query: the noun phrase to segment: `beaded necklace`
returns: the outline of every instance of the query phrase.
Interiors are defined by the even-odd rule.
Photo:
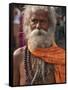
[[[49,84],[49,83],[55,83],[55,81],[54,81],[54,68],[53,68],[53,65],[50,64],[47,64],[45,63],[44,68],[46,69],[44,70],[45,72],[42,72],[42,74],[41,74],[41,72],[39,72],[39,65],[37,65],[37,69],[38,69],[38,71],[36,70],[36,73],[33,72],[33,70],[32,70],[32,59],[34,59],[34,58],[31,58],[31,53],[29,51],[27,47],[25,48],[25,50],[24,50],[24,66],[25,66],[25,73],[26,73],[26,81],[28,85],[38,84],[42,82],[42,84]],[[42,81],[41,75],[43,74],[43,75],[46,75],[44,76],[43,81]],[[38,58],[35,58],[36,59],[36,61],[39,61],[41,59],[37,60]],[[38,73],[39,73],[39,76],[38,76]],[[41,62],[39,64],[41,64]],[[34,61],[35,61],[35,60]],[[38,64],[38,63],[37,63]],[[42,69],[41,70],[42,70]],[[51,75],[51,76],[50,76]],[[53,80],[53,81],[52,81]]]
[[[33,73],[31,64],[31,60],[30,59],[31,55],[27,48],[27,46],[24,51],[24,63],[26,74],[27,77],[26,78],[27,84],[28,82],[29,86],[32,79]]]

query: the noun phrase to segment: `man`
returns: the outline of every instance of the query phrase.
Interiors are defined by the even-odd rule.
[[[47,62],[46,61],[45,59],[40,57],[40,58],[36,56],[35,55],[35,54],[31,52],[33,51],[37,48],[42,48],[40,49],[49,48],[54,45],[55,45],[54,38],[54,33],[56,25],[56,22],[55,11],[53,7],[43,6],[37,6],[27,5],[26,7],[25,5],[24,15],[24,19],[23,19],[24,21],[23,28],[25,35],[26,42],[26,46],[23,47],[16,50],[13,55],[14,55],[13,60],[13,86],[26,85],[31,85],[48,84],[52,84],[56,83],[55,72],[55,68],[53,67],[55,67],[53,63],[52,64]]]

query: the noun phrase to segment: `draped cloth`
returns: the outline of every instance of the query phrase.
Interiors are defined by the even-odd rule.
[[[48,48],[37,48],[37,49],[33,51],[32,52],[30,48],[30,52],[35,56],[40,58],[46,62],[50,63],[51,65],[51,63],[55,65],[55,77],[56,83],[64,83],[65,81],[65,50],[61,48],[56,45],[53,46]]]

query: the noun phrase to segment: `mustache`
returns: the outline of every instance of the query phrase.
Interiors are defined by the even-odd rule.
[[[49,35],[47,34],[49,33],[43,30],[40,30],[36,29],[32,31],[29,36],[28,40],[28,44],[32,49],[33,50],[37,48],[43,48],[50,47],[52,43],[52,41]]]
[[[29,37],[32,37],[41,36],[39,37],[43,36],[47,36],[47,32],[45,30],[41,29],[42,30],[36,29],[35,29],[30,33]]]

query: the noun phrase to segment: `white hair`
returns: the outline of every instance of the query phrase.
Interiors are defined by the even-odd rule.
[[[54,38],[54,33],[56,25],[56,17],[55,8],[50,6],[38,6],[34,5],[36,6],[32,5],[25,5],[24,7],[25,9],[24,10],[23,23],[23,31],[25,35],[25,37],[27,40],[30,32],[31,32],[30,27],[30,23],[29,23],[31,16],[32,12],[39,10],[42,10],[46,12],[48,11],[48,17],[50,25],[49,27],[50,29],[49,28],[51,34],[52,32],[53,36],[52,34],[53,38]]]

